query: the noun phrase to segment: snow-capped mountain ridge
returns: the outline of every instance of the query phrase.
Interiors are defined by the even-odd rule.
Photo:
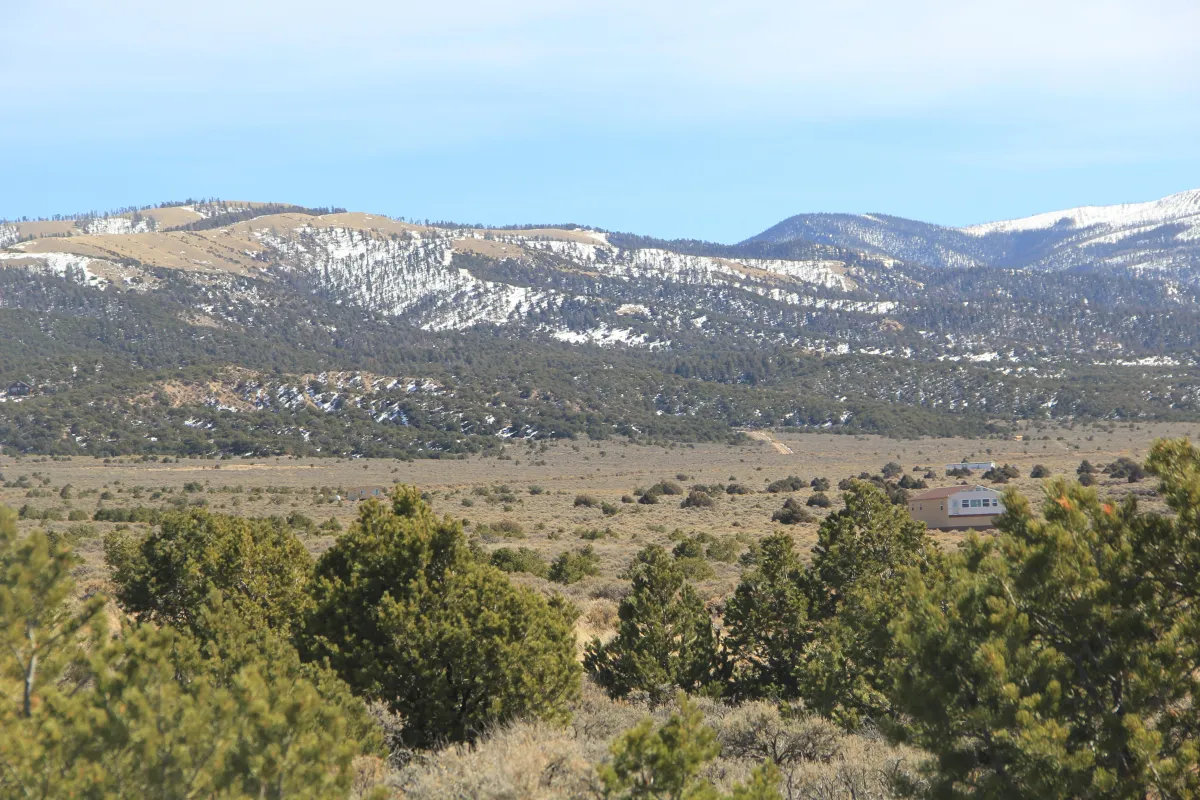
[[[849,248],[930,266],[951,268],[996,267],[1023,269],[1072,269],[1122,271],[1166,270],[1190,281],[1200,280],[1200,190],[1190,190],[1149,202],[1104,206],[1087,206],[958,228],[948,227],[879,214],[806,214],[789,218],[747,241],[777,243],[807,241]]]
[[[1027,217],[973,225],[959,228],[962,232],[977,236],[999,233],[1045,229],[1061,226],[1065,223],[1072,228],[1078,229],[1100,226],[1115,228],[1148,227],[1200,216],[1200,188],[1175,194],[1151,202],[1110,205],[1106,206],[1085,206],[1033,215]]]

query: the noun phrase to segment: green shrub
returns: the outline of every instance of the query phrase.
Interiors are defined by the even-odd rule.
[[[593,541],[616,536],[611,528],[602,529],[594,528],[587,528],[581,527],[575,530],[575,537],[589,541]]]
[[[685,537],[680,540],[673,549],[672,553],[675,558],[704,558],[704,543],[697,537]]]
[[[550,580],[561,584],[568,585],[578,582],[587,577],[598,575],[600,571],[599,566],[599,558],[591,544],[579,550],[563,552],[552,561],[547,575]]]
[[[490,557],[490,563],[502,571],[510,573],[518,572],[531,574],[540,577],[546,577],[549,569],[547,562],[538,552],[526,547],[514,549],[503,547],[493,552]]]
[[[998,483],[1007,483],[1011,480],[1020,477],[1020,472],[1016,467],[1010,464],[1007,464],[987,470],[983,475],[982,478]]]
[[[661,495],[675,496],[684,494],[684,489],[680,484],[673,481],[666,480],[658,483],[651,487],[647,492],[660,494]]]
[[[685,578],[691,582],[707,580],[715,576],[715,571],[704,556],[697,557],[687,557],[675,559]]]
[[[832,503],[828,496],[821,492],[816,492],[809,497],[806,501],[806,505],[810,507],[826,508],[830,507]]]
[[[710,508],[714,506],[715,502],[712,497],[707,492],[693,490],[688,495],[681,503],[681,508]]]
[[[772,515],[772,521],[778,522],[785,525],[791,525],[811,522],[815,520],[814,515],[810,512],[795,498],[788,498],[784,503],[782,508]]]
[[[1114,462],[1109,464],[1103,469],[1103,473],[1117,479],[1124,479],[1131,483],[1143,480],[1146,476],[1146,472],[1140,463],[1127,457],[1120,457]]]
[[[327,661],[360,694],[383,702],[404,717],[403,739],[411,745],[470,740],[491,726],[524,716],[560,720],[569,716],[569,705],[579,693],[579,667],[575,658],[574,611],[562,603],[513,584],[496,568],[476,563],[469,555],[461,527],[449,517],[437,518],[413,487],[398,487],[388,505],[371,500],[360,507],[358,520],[318,561],[313,582],[314,607],[300,641],[308,658]]]
[[[575,497],[574,502],[574,507],[581,507],[594,508],[600,505],[600,500],[592,495],[580,494]]]
[[[311,518],[298,511],[293,511],[286,519],[287,524],[293,529],[307,534],[311,534],[317,532],[317,525]]]
[[[1042,464],[1035,464],[1030,471],[1030,477],[1038,479],[1049,477],[1051,474],[1050,470]]]
[[[163,513],[156,509],[140,506],[130,508],[102,508],[97,510],[93,516],[94,521],[130,523],[140,523],[157,524]]]
[[[725,563],[732,563],[737,560],[737,556],[739,548],[739,544],[735,537],[731,536],[723,536],[708,545],[706,552],[707,557],[712,560]]]
[[[807,487],[807,482],[800,478],[795,476],[790,476],[772,482],[767,486],[766,491],[770,493],[783,493],[799,491]]]
[[[308,606],[307,586],[313,565],[309,554],[291,530],[279,520],[241,518],[194,510],[163,515],[160,526],[142,538],[125,531],[113,531],[104,539],[105,560],[112,572],[118,602],[140,619],[175,625],[205,638],[212,634],[200,627],[200,614],[214,589],[222,593],[226,602],[237,612],[271,630],[287,633],[298,623]]]
[[[527,538],[522,525],[514,520],[500,520],[492,523],[479,525],[476,530],[482,536],[486,536],[491,535],[505,538],[518,539]]]
[[[653,719],[648,717],[614,741],[610,749],[613,758],[599,768],[598,773],[605,790],[604,797],[616,800],[649,800],[653,798],[690,800],[782,800],[778,788],[781,778],[778,768],[770,760],[753,771],[747,784],[734,786],[732,795],[722,795],[704,774],[706,764],[717,756],[721,749],[714,731],[704,723],[703,713],[682,692],[679,697],[679,711],[672,714],[661,726],[655,727]]]

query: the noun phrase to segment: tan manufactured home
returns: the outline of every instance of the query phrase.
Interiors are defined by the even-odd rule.
[[[993,527],[993,519],[1004,511],[1000,492],[983,486],[958,485],[929,490],[908,500],[908,510],[913,519],[926,523],[929,528],[944,530]]]

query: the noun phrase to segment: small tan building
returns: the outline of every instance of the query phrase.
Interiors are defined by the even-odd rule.
[[[993,519],[1004,511],[1000,492],[984,486],[957,485],[929,490],[908,500],[908,510],[913,519],[926,523],[929,528],[945,530],[993,527]]]

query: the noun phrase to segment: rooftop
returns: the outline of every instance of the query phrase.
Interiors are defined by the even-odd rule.
[[[984,486],[978,485],[973,486],[962,484],[952,486],[936,488],[910,498],[910,501],[919,501],[945,498],[964,491],[982,490],[995,491]]]

